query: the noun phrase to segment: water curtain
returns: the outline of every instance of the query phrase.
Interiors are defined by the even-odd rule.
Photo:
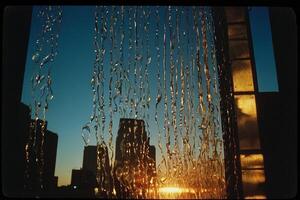
[[[217,70],[214,26],[210,7],[158,6],[96,6],[94,14],[94,29],[93,33],[94,53],[95,57],[91,81],[93,100],[93,110],[89,122],[82,127],[82,136],[86,146],[90,143],[91,133],[95,135],[97,147],[97,177],[98,190],[110,197],[116,195],[116,185],[120,184],[127,196],[133,198],[225,198],[224,156],[220,114],[220,99]],[[134,119],[137,124],[142,119],[145,123],[145,130],[147,137],[157,141],[155,144],[157,153],[156,160],[149,156],[149,145],[143,142],[142,147],[132,142],[125,143],[123,150],[128,153],[133,148],[133,152],[141,152],[133,167],[131,160],[125,160],[119,167],[115,166],[115,152],[113,127],[117,127],[119,118],[127,118]],[[143,134],[130,129],[128,135],[133,134]]]
[[[62,20],[62,8],[59,6],[42,6],[38,9],[37,16],[39,20],[38,23],[40,30],[34,45],[34,52],[32,56],[33,66],[33,74],[31,80],[31,96],[32,98],[30,107],[31,117],[32,118],[29,129],[29,135],[25,147],[25,158],[26,162],[25,177],[25,184],[24,186],[26,190],[37,190],[35,191],[43,190],[44,156],[44,142],[47,123],[46,122],[46,114],[49,108],[49,103],[53,98],[51,70],[54,64],[54,60],[58,53],[58,44],[60,27]]]

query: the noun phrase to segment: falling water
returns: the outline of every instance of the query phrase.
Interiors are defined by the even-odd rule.
[[[35,43],[35,50],[32,56],[33,65],[34,72],[31,79],[31,95],[32,99],[30,107],[31,116],[34,120],[31,121],[29,127],[29,135],[25,147],[25,159],[26,163],[25,174],[25,182],[24,187],[26,191],[34,190],[39,191],[43,189],[44,158],[44,140],[46,129],[46,112],[48,111],[50,102],[53,98],[51,71],[54,62],[54,58],[58,55],[58,47],[59,31],[62,18],[62,10],[60,6],[47,6],[43,7],[39,7],[38,14],[39,23],[41,23],[40,32]]]
[[[83,140],[88,144],[91,131],[95,132],[97,144],[97,171],[98,191],[105,191],[109,197],[114,197],[116,180],[120,183],[128,197],[135,198],[225,198],[225,192],[223,152],[220,122],[220,116],[216,56],[214,44],[214,28],[212,22],[211,9],[206,7],[152,7],[100,6],[95,8],[95,27],[94,34],[95,58],[91,83],[93,94],[93,113],[89,122],[82,127]],[[118,165],[114,162],[113,131],[117,124],[115,118],[133,118],[135,127],[128,130],[122,137],[125,157],[122,165]],[[144,139],[141,147],[136,141],[140,133],[136,127],[139,119],[143,119],[145,123],[146,138],[150,136],[152,130],[151,139],[156,139],[159,155],[157,161],[157,170],[154,171],[155,177],[148,172],[154,169],[151,164],[155,161],[149,157],[149,148]],[[179,194],[163,191],[170,187],[181,188]],[[104,170],[106,155],[110,156],[109,162],[110,170]],[[105,181],[109,177],[115,177],[111,182],[113,189],[109,188]],[[129,158],[132,154],[138,155],[133,166]],[[128,138],[131,134],[135,140],[131,143]],[[109,74],[105,78],[106,66]],[[105,66],[105,60],[109,60],[109,64]],[[106,121],[106,112],[110,118]],[[108,95],[108,99],[103,98]]]

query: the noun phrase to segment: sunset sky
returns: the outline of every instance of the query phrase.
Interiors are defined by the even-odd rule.
[[[72,169],[78,169],[82,167],[83,152],[84,144],[81,135],[81,129],[83,125],[87,123],[92,113],[92,92],[90,84],[93,63],[95,58],[93,50],[94,10],[94,6],[63,6],[63,20],[61,26],[61,31],[59,41],[59,51],[54,63],[52,70],[54,99],[50,104],[48,114],[47,112],[48,129],[58,134],[58,144],[55,175],[58,176],[58,185],[70,185]],[[259,89],[259,91],[278,91],[271,33],[268,13],[268,9],[264,7],[253,7],[250,12],[250,21],[253,43],[255,60]],[[22,102],[29,105],[31,101],[30,90],[31,86],[32,66],[33,63],[31,59],[33,53],[35,41],[40,27],[37,23],[37,7],[33,8],[31,29],[28,47],[23,87]],[[150,131],[153,136],[150,143],[157,146],[156,127],[154,119],[150,119],[149,123],[150,127]],[[155,101],[151,101],[150,115],[154,115]],[[150,79],[150,88],[156,88],[156,79]],[[151,94],[153,100],[156,95],[156,90],[151,89]],[[116,123],[113,129],[113,133],[116,134],[118,123],[116,118]],[[95,145],[95,140],[92,134],[91,145]],[[156,69],[154,68],[149,71],[150,74],[156,73]],[[153,66],[155,61],[151,61]],[[149,24],[155,24],[154,21]],[[154,5],[152,9],[155,11]]]

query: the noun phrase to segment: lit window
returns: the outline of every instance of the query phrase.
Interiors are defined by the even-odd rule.
[[[231,60],[238,59],[249,58],[250,56],[249,52],[248,41],[244,40],[239,40],[235,41],[235,40],[233,41],[229,41],[229,52],[230,58]]]
[[[228,35],[229,39],[247,39],[247,30],[245,25],[243,24],[231,24],[233,25],[228,25]]]
[[[264,195],[264,193],[265,187],[264,189],[265,177],[264,170],[242,170],[243,191],[244,195],[244,196],[263,195]]]
[[[232,62],[232,68],[233,80],[234,90],[235,92],[246,91],[254,91],[253,78],[252,73],[251,64],[250,60],[237,60]]]
[[[245,199],[266,199],[268,198],[264,195],[254,195],[250,196],[245,196]]]
[[[245,17],[244,8],[236,7],[226,7],[225,10],[228,24],[229,23],[243,22],[245,19]]]
[[[264,168],[263,159],[263,155],[261,154],[251,154],[247,155],[243,154],[240,156],[241,164],[242,169],[260,169]]]
[[[237,116],[238,128],[240,147],[241,150],[254,149],[260,149],[260,145],[258,132],[258,128],[256,110],[256,106],[255,99],[254,95],[235,95],[235,101]]]

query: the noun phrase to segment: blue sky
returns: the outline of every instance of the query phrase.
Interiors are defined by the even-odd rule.
[[[70,183],[71,169],[79,169],[82,165],[84,143],[81,136],[81,129],[83,125],[87,123],[92,113],[92,90],[90,85],[93,63],[95,58],[93,48],[94,12],[94,6],[63,6],[63,17],[59,41],[59,51],[52,67],[53,89],[54,99],[50,102],[49,109],[47,113],[48,129],[58,134],[58,144],[55,175],[59,177],[58,185],[66,185]],[[259,88],[260,91],[277,91],[276,74],[272,48],[271,33],[269,27],[267,8],[253,8],[250,13],[251,27],[253,34],[255,57],[257,68]],[[40,27],[37,21],[37,7],[34,7],[27,56],[23,87],[22,102],[29,105],[31,100],[30,93],[32,69],[33,63],[31,59],[33,53],[35,41]],[[156,94],[156,78],[150,79],[150,91],[152,99],[155,100]],[[155,135],[157,131],[153,118],[149,120],[151,134]],[[156,74],[156,68],[154,67],[155,57],[152,57],[152,62],[149,68],[149,74]],[[116,134],[118,123],[118,114],[114,119],[114,124],[113,133]],[[154,49],[154,38],[150,38],[150,49]],[[157,144],[157,137],[151,137],[151,144]],[[92,135],[91,145],[95,144],[94,136]],[[151,101],[151,107],[155,108],[155,101]],[[154,116],[154,109],[150,109],[150,115]],[[160,8],[160,15],[163,16],[164,12]],[[109,118],[107,114],[106,118],[108,123]],[[155,24],[154,19],[150,23]],[[108,72],[108,68],[106,68],[106,75]]]
[[[269,17],[268,8],[264,7],[253,7],[249,13],[250,21],[250,26],[252,34],[255,62],[257,74],[258,88],[260,92],[265,92],[278,91],[277,76],[275,65],[274,55],[273,48],[272,40],[272,36],[270,28],[270,22]]]

